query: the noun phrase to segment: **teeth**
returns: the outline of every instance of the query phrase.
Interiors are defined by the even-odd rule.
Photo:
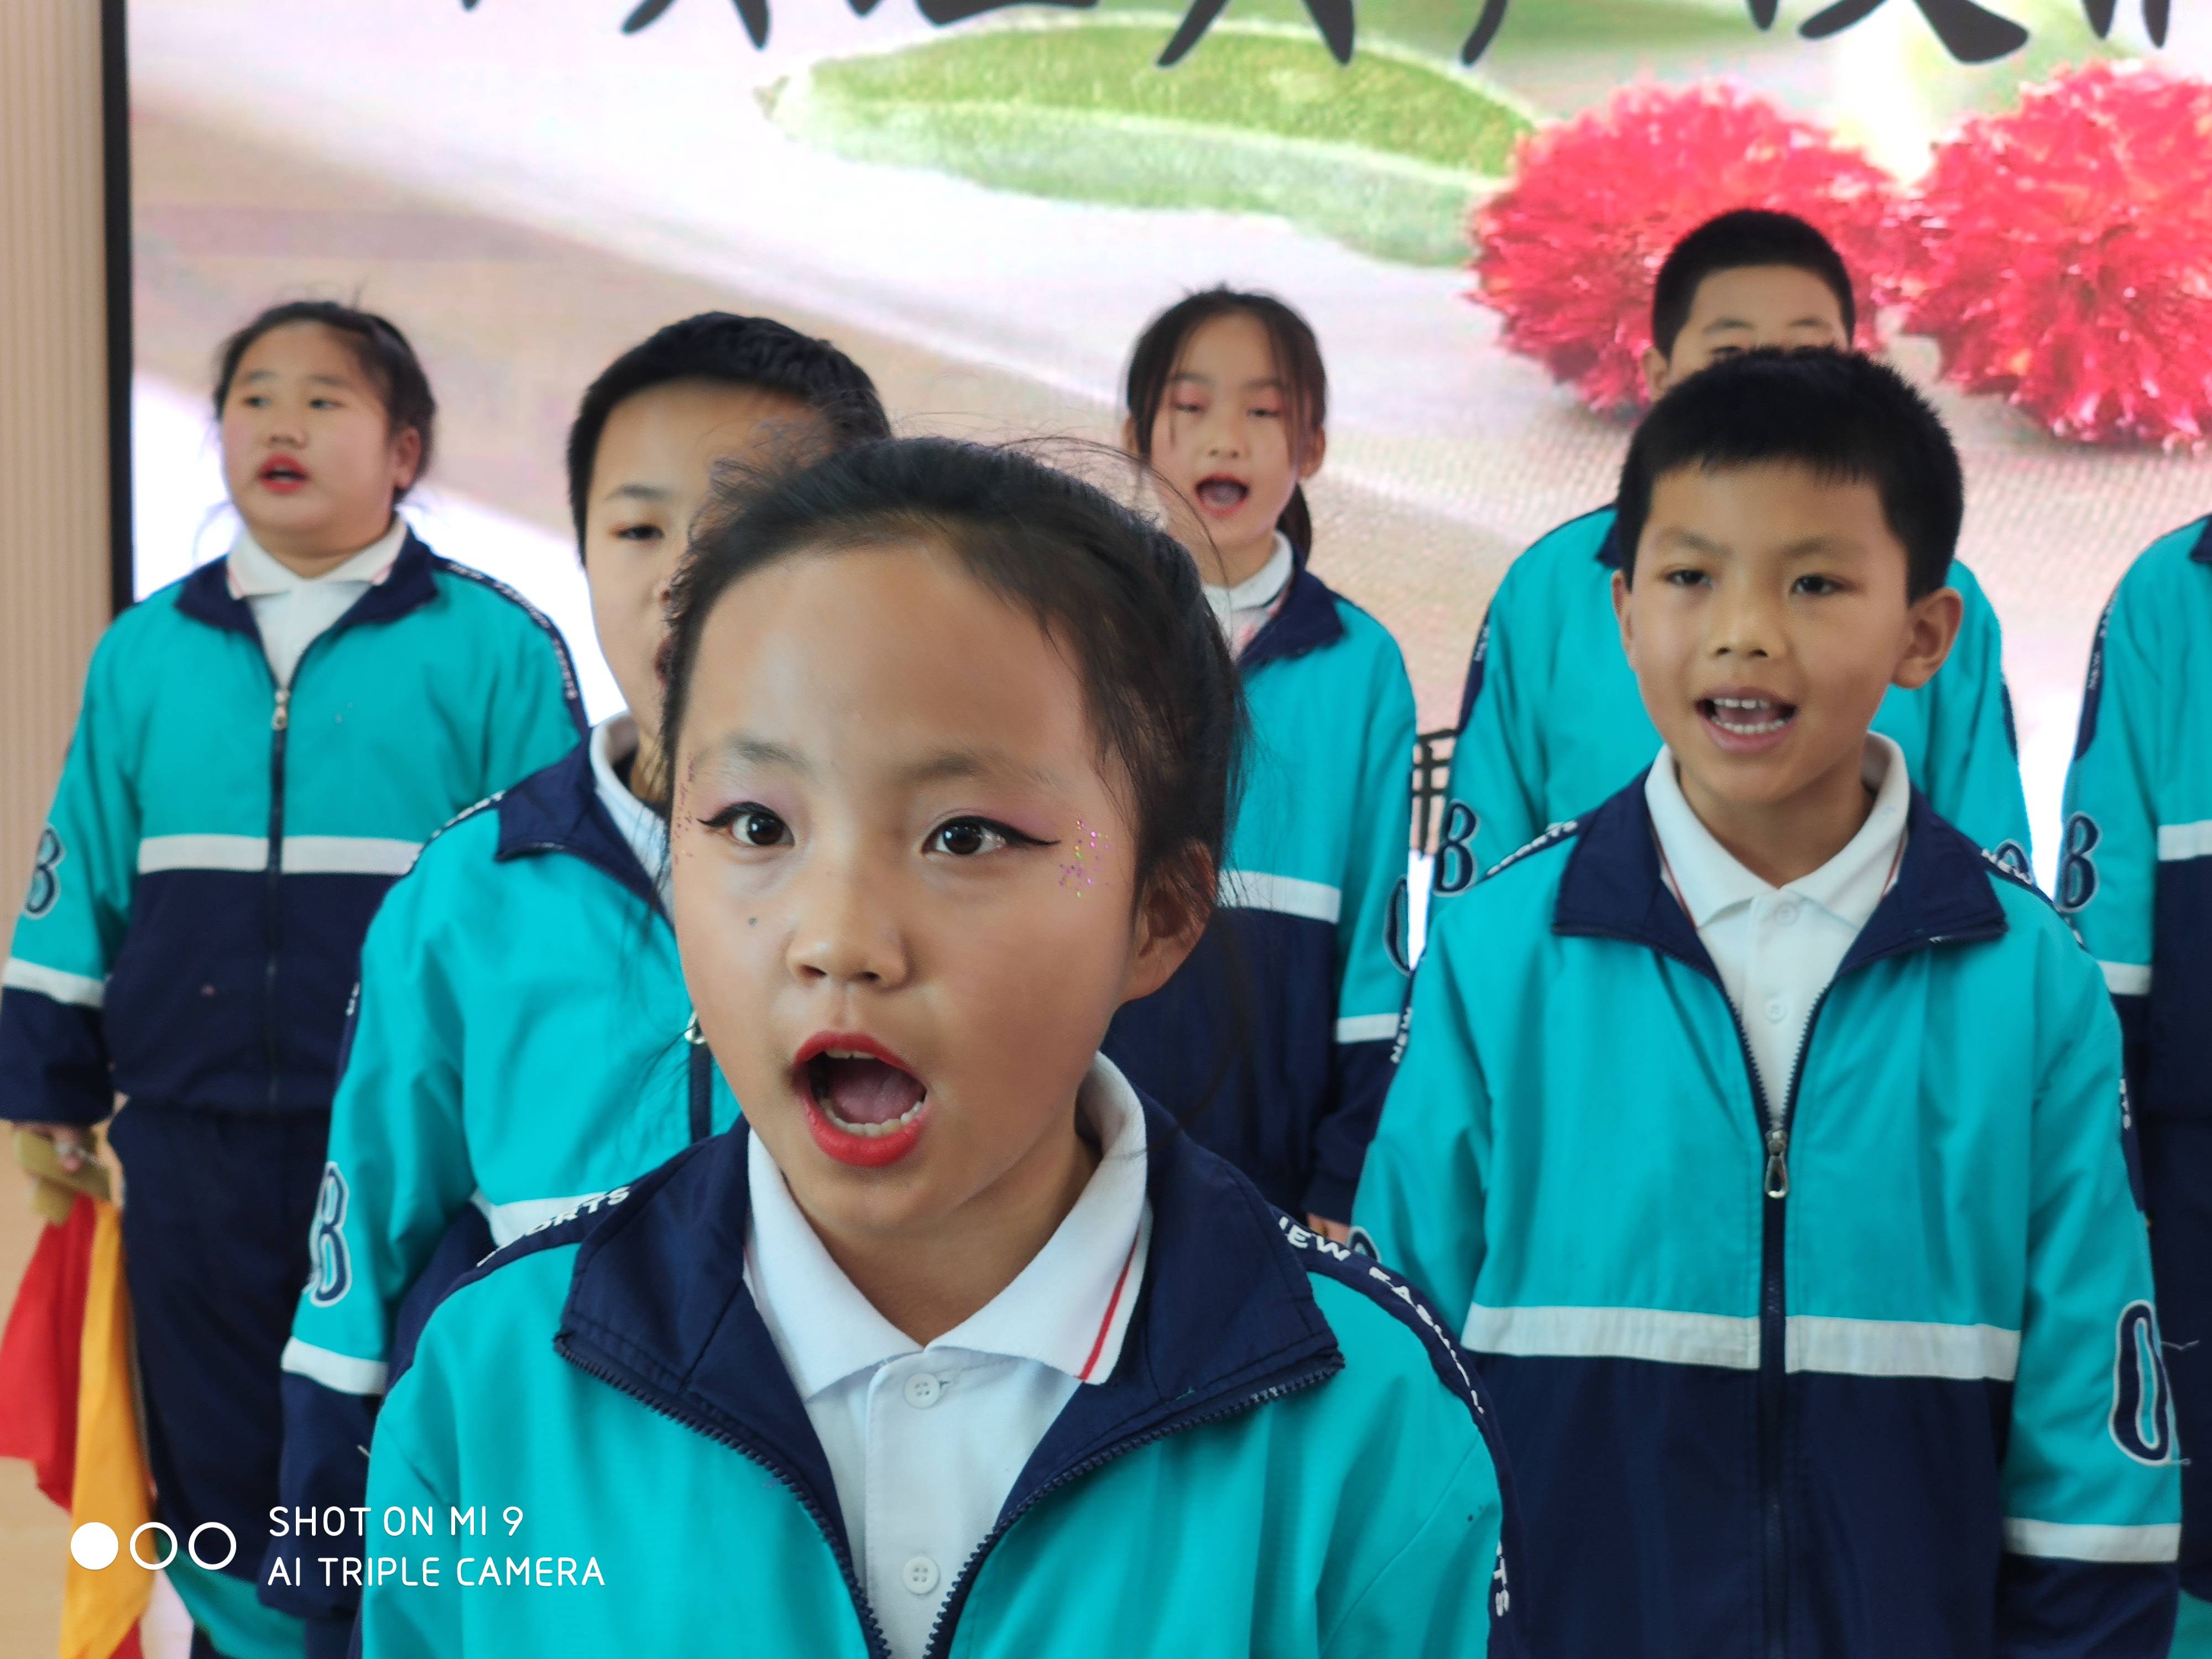
[[[1771,706],[1768,700],[1761,699],[1717,698],[1711,699],[1717,708],[1748,709],[1765,709]]]
[[[896,1119],[880,1124],[860,1124],[844,1120],[827,1102],[817,1102],[819,1109],[833,1125],[842,1132],[862,1138],[878,1138],[890,1134],[911,1123],[919,1116],[927,1103],[927,1094],[913,1107]]]

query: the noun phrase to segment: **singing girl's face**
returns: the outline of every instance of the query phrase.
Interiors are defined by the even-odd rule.
[[[1135,835],[1117,762],[1103,753],[1066,643],[970,577],[955,556],[923,541],[792,555],[733,584],[705,621],[673,761],[673,911],[687,982],[710,1048],[802,1209],[825,1238],[927,1241],[1065,1181],[1076,1152],[1074,1097],[1117,1007],[1163,985],[1190,947],[1139,893]]]

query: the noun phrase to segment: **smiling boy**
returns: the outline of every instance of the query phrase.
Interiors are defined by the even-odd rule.
[[[2124,1168],[2119,1039],[2098,969],[2039,894],[1939,817],[1915,787],[1899,745],[1869,727],[1890,689],[1925,685],[1960,629],[1960,596],[1946,584],[1964,501],[1957,456],[1934,412],[1892,371],[1853,355],[1765,352],[1714,367],[1670,392],[1637,433],[1620,484],[1619,636],[1662,746],[1643,777],[1512,860],[1441,915],[1415,982],[1405,1048],[1354,1207],[1370,1243],[1456,1317],[1495,1396],[1523,1495],[1528,1600],[1541,1651],[1561,1656],[2162,1655],[2173,1622],[2179,1485],[2145,1234]]]
[[[1646,763],[1660,737],[1638,700],[1636,677],[1616,646],[1608,596],[1626,548],[1609,505],[1555,528],[1516,558],[1491,604],[1468,671],[1435,881],[1439,897],[1465,890],[1483,872],[1557,823],[1593,808]],[[1814,227],[1789,214],[1747,209],[1723,214],[1691,232],[1670,252],[1655,283],[1644,378],[1654,398],[1711,366],[1759,348],[1850,349],[1857,324],[1850,277],[1839,255]],[[2028,828],[2002,668],[1999,623],[1971,572],[1953,565],[1960,619],[1942,675],[1888,690],[1874,714],[1873,729],[1897,742],[1930,803],[1972,838],[2027,871]]]

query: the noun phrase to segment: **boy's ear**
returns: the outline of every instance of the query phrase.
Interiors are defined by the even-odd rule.
[[[1210,918],[1210,908],[1191,902],[1190,893],[1212,891],[1218,877],[1212,860],[1202,850],[1194,846],[1182,855],[1193,863],[1190,884],[1156,877],[1140,900],[1135,921],[1136,935],[1121,998],[1126,1002],[1146,997],[1164,986],[1195,948]]]
[[[1663,396],[1668,386],[1669,373],[1669,359],[1653,345],[1645,348],[1640,363],[1644,386],[1649,398],[1655,403]]]
[[[1310,433],[1298,456],[1297,475],[1301,482],[1311,479],[1322,467],[1327,450],[1326,430],[1317,428]]]
[[[1631,608],[1632,590],[1626,574],[1616,569],[1611,578],[1611,592],[1623,650],[1632,669],[1634,664],[1633,632]]]
[[[1893,677],[1893,684],[1906,690],[1916,690],[1928,683],[1942,665],[1953,647],[1962,622],[1964,600],[1957,590],[1947,586],[1923,597],[1908,608],[1904,640],[1904,652]]]

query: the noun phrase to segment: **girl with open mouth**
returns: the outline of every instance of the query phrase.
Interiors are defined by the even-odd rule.
[[[1098,1050],[1115,1012],[1176,972],[1212,911],[1243,718],[1234,662],[1182,547],[1100,492],[1016,452],[917,439],[860,447],[739,495],[696,538],[675,593],[662,741],[671,775],[672,915],[698,1021],[746,1119],[591,1207],[506,1248],[449,1292],[379,1418],[368,1480],[370,1510],[499,1500],[524,1512],[532,1553],[571,1559],[574,1595],[475,1595],[465,1540],[379,1539],[406,1559],[366,1589],[362,1637],[368,1656],[699,1649],[742,1621],[749,1652],[842,1656],[1437,1655],[1508,1651],[1515,1638],[1510,1522],[1485,1409],[1441,1321],[1392,1273],[1301,1226],[1144,1097]]]

